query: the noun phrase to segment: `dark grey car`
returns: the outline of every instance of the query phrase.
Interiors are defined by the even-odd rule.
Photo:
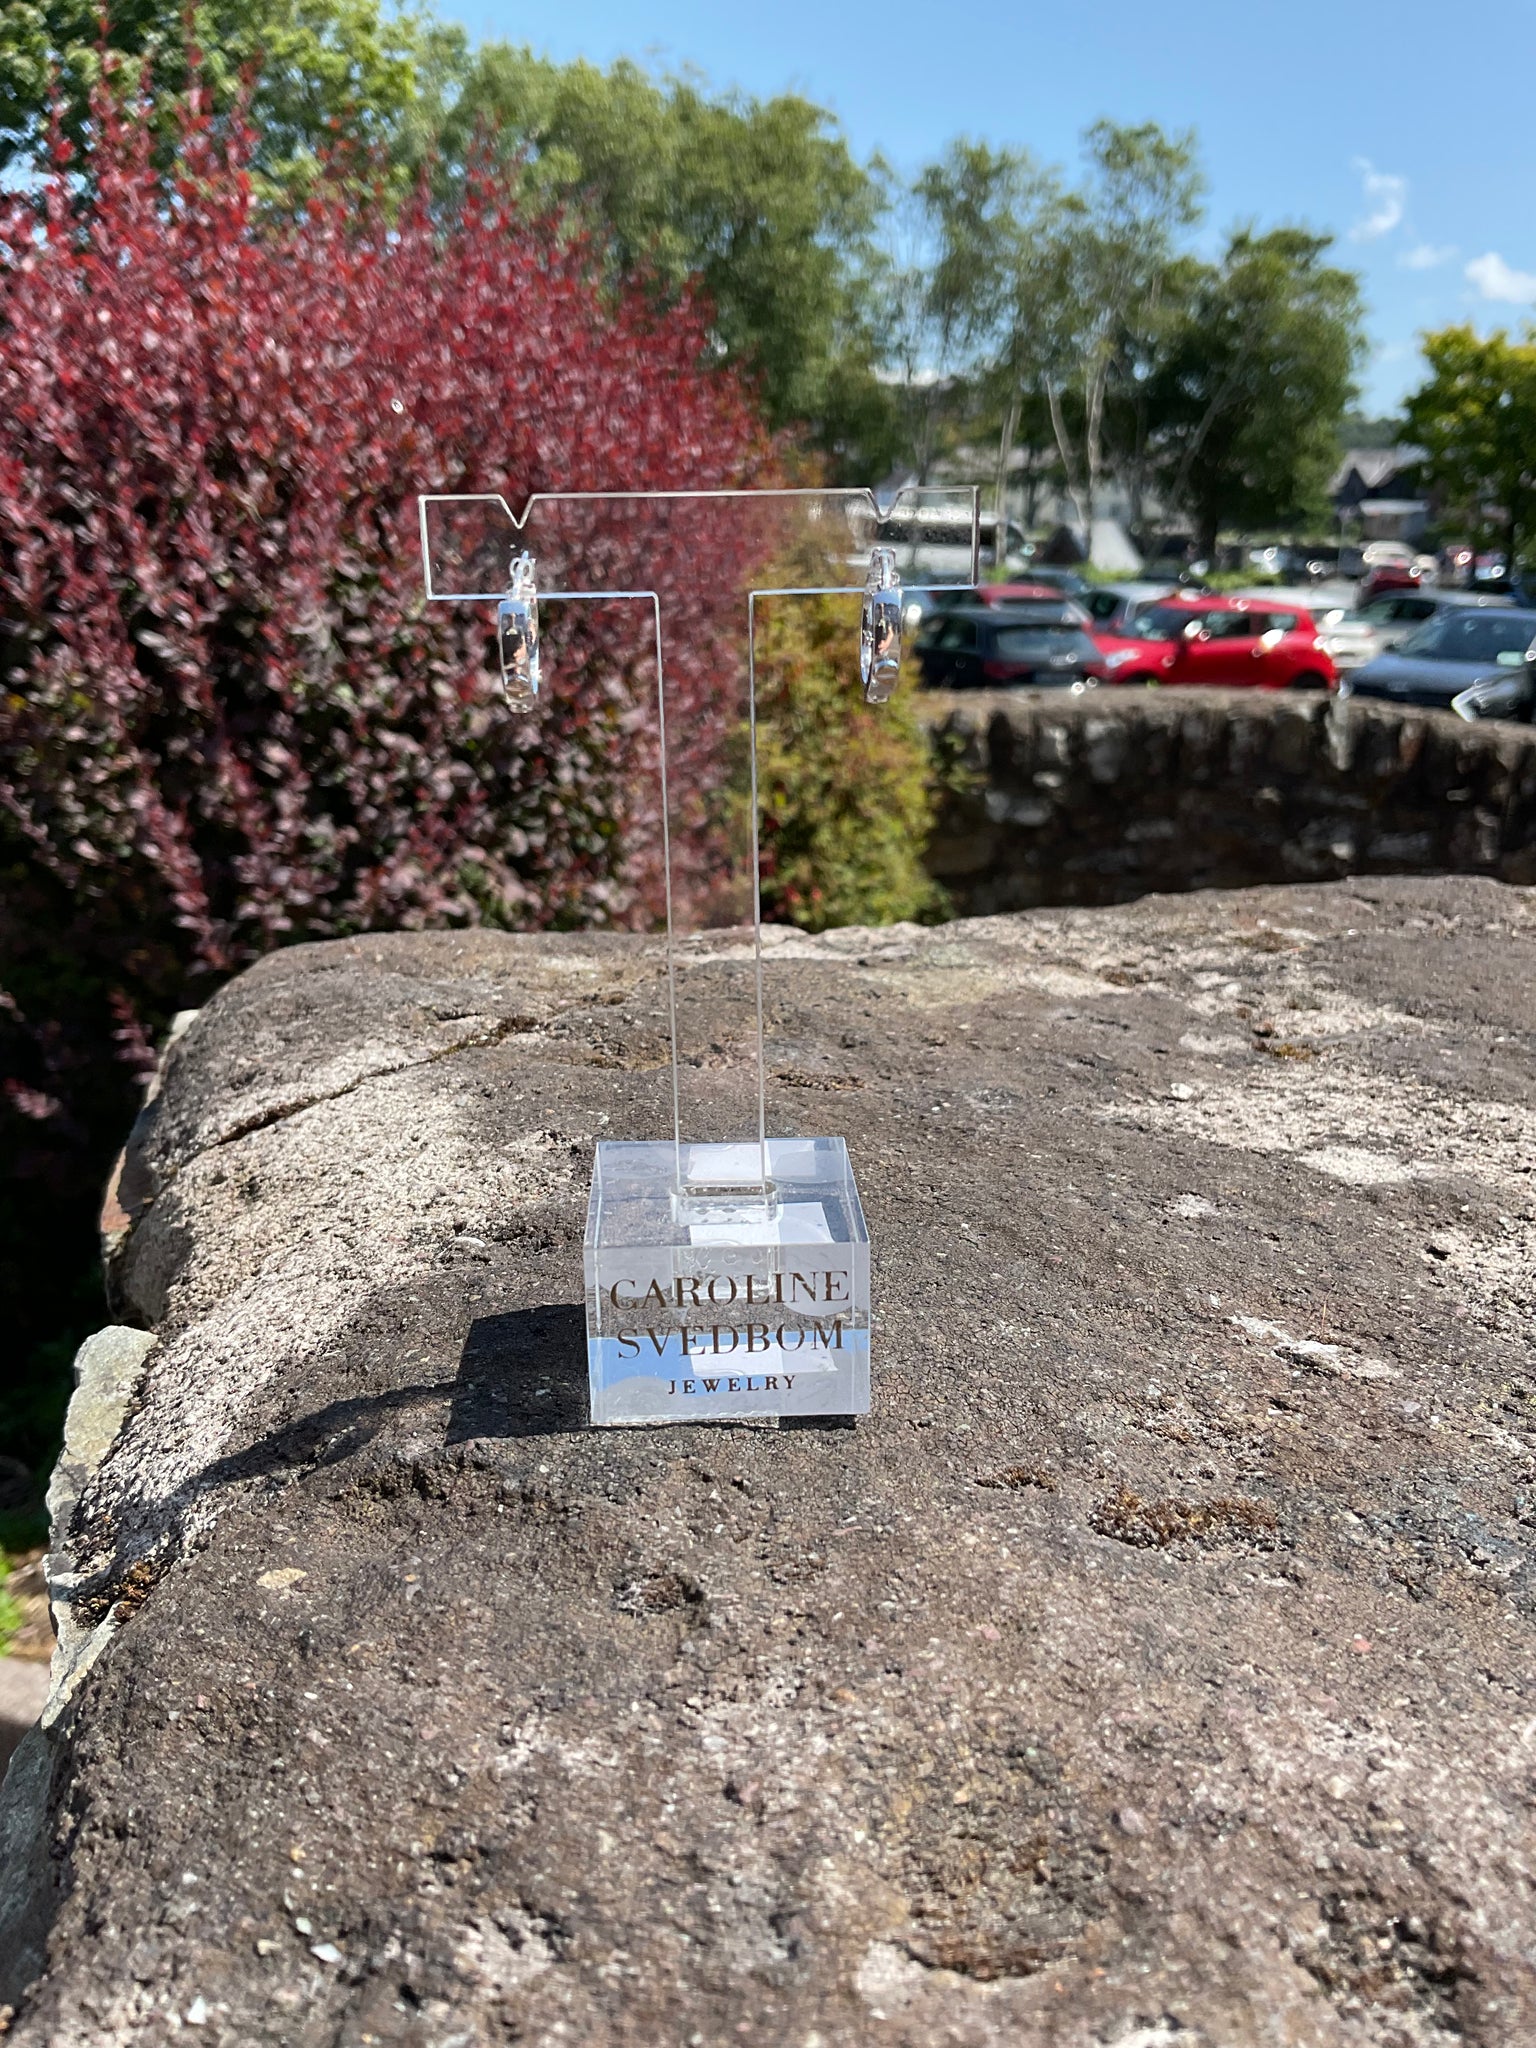
[[[1341,684],[1341,695],[1383,699],[1427,708],[1450,709],[1455,698],[1481,680],[1524,669],[1527,652],[1536,642],[1536,610],[1448,607],[1440,611],[1396,649],[1377,657],[1348,675]]]
[[[1081,625],[1075,605],[1043,602],[1005,607],[952,607],[932,615],[918,632],[915,652],[924,688],[960,689],[1016,686],[1069,689],[1078,694],[1097,685],[1103,664],[1097,648]]]

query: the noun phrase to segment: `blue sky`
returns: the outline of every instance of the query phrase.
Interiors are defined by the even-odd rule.
[[[1418,332],[1456,320],[1520,330],[1536,308],[1536,126],[1531,113],[1531,64],[1536,52],[1536,0],[1471,10],[1400,0],[1392,7],[1296,0],[1278,10],[1199,0],[1161,7],[1143,0],[1011,0],[1004,6],[947,7],[915,0],[781,0],[769,7],[742,0],[582,0],[537,8],[511,0],[439,0],[472,34],[528,43],[558,60],[634,58],[658,69],[696,68],[713,84],[762,96],[793,88],[834,110],[861,156],[878,149],[901,168],[916,168],[959,132],[1028,148],[1044,161],[1074,165],[1079,132],[1098,115],[1196,129],[1209,185],[1207,246],[1238,222],[1300,222],[1336,234],[1341,258],[1362,274],[1373,351],[1361,379],[1370,408],[1389,408],[1416,380]]]

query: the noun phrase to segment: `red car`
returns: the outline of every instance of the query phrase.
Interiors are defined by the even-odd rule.
[[[1391,592],[1418,590],[1421,584],[1421,577],[1414,569],[1396,564],[1385,564],[1372,569],[1361,582],[1356,596],[1356,610],[1360,609],[1373,598]]]
[[[1206,684],[1233,687],[1337,689],[1337,675],[1332,659],[1318,641],[1314,620],[1305,610],[1248,599],[1195,595],[1172,597],[1141,612],[1123,634],[1093,633],[1104,659],[1107,679],[1114,683]]]

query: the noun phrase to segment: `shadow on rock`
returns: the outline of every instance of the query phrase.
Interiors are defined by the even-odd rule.
[[[451,1444],[469,1439],[543,1435],[584,1430],[590,1422],[584,1315],[579,1305],[543,1305],[474,1319],[464,1346],[446,1437]]]
[[[201,1494],[239,1481],[305,1472],[338,1465],[360,1452],[378,1436],[392,1416],[428,1406],[457,1391],[456,1381],[414,1383],[379,1393],[343,1399],[290,1421],[252,1444],[214,1462],[172,1498],[181,1506]]]
[[[469,1326],[456,1379],[422,1382],[338,1401],[294,1419],[248,1446],[217,1460],[146,1514],[100,1529],[99,1567],[82,1575],[72,1604],[80,1625],[93,1628],[121,1599],[141,1600],[180,1546],[170,1533],[195,1499],[233,1484],[264,1479],[289,1479],[340,1466],[371,1448],[395,1418],[409,1418],[418,1432],[431,1409],[449,1403],[445,1444],[582,1431],[589,1425],[584,1316],[580,1306],[559,1303],[476,1318]]]
[[[584,1316],[579,1306],[543,1305],[474,1319],[469,1327],[456,1380],[418,1383],[335,1402],[287,1423],[254,1443],[211,1464],[179,1497],[184,1498],[241,1480],[337,1465],[356,1455],[378,1436],[391,1418],[451,1398],[446,1440],[450,1444],[476,1438],[536,1435],[584,1429],[589,1422]]]

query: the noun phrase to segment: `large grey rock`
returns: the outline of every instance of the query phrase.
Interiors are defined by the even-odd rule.
[[[849,1135],[876,1247],[876,1410],[859,1427],[585,1432],[579,1246],[592,1140],[665,1128],[660,955],[640,940],[409,935],[293,950],[226,988],[178,1043],[122,1173],[118,1290],[157,1337],[118,1437],[61,1533],[78,1623],[117,1627],[50,1731],[27,1738],[9,1796],[12,2040],[78,2048],[190,2038],[234,2044],[1059,2044],[1059,2048],[1503,2048],[1536,2037],[1532,1823],[1536,1382],[1531,1375],[1536,902],[1495,883],[1383,880],[778,942],[770,958],[776,1125]],[[702,940],[687,1002],[713,1047],[695,1076],[725,1119],[752,1023],[746,949]]]

